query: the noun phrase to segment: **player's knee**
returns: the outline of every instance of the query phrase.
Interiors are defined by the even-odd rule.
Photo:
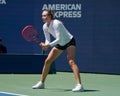
[[[73,59],[69,59],[71,60],[68,60],[70,66],[73,67],[71,66],[75,65],[75,63]]]
[[[51,64],[51,60],[47,59],[46,58],[45,63],[46,65],[50,65]]]

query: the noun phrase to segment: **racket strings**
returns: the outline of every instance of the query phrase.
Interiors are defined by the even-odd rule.
[[[23,35],[24,39],[30,42],[31,41],[38,43],[40,43],[39,36],[38,32],[37,31],[33,26],[29,25],[25,27],[22,32],[22,37]]]
[[[39,36],[37,35],[33,35],[33,37],[32,37],[34,42],[39,43],[40,43]]]

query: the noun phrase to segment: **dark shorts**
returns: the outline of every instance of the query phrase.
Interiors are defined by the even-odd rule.
[[[71,42],[69,42],[63,46],[59,45],[60,44],[55,45],[56,48],[61,50],[65,50],[67,47],[72,46],[70,45],[76,46],[76,43],[74,38],[73,38],[69,41]]]

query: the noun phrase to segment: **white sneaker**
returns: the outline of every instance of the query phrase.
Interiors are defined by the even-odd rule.
[[[42,83],[41,81],[37,83],[37,84],[31,87],[34,89],[44,89],[44,83]]]
[[[78,84],[75,86],[76,87],[71,90],[74,92],[83,92],[84,90],[83,86],[80,84]]]

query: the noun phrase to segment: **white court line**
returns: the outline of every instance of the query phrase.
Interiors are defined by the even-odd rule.
[[[0,90],[0,93],[11,95],[23,96],[29,96],[27,95],[17,94],[6,92],[1,92]]]

